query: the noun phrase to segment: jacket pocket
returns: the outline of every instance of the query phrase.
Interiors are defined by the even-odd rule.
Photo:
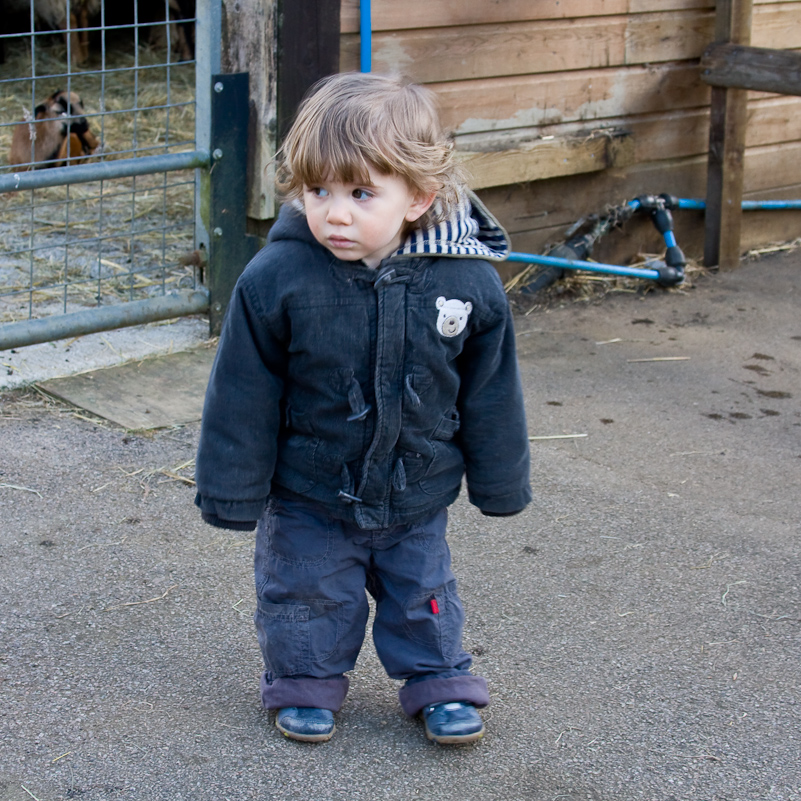
[[[342,635],[341,604],[335,601],[315,600],[305,600],[299,603],[275,604],[259,600],[255,617],[258,638],[267,668],[275,677],[286,677],[311,673],[314,664],[329,659],[336,651]]]
[[[420,489],[426,494],[436,496],[446,493],[460,484],[465,469],[464,460],[460,449],[451,442],[435,441],[432,444],[434,452],[433,458],[424,476],[419,482]]]
[[[278,456],[273,478],[276,483],[285,488],[300,494],[307,492],[317,484],[315,477],[314,454],[316,438],[299,434],[291,434],[286,437],[280,437],[278,445]]]
[[[299,433],[302,434],[314,435],[314,431],[309,414],[298,410],[288,404],[286,408],[285,419],[287,430],[293,434]]]
[[[460,417],[457,409],[454,405],[442,418],[435,428],[432,434],[432,439],[444,441],[451,440],[460,427]]]

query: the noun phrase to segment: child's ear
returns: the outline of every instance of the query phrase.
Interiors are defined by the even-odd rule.
[[[414,201],[405,215],[405,220],[410,223],[418,220],[432,205],[436,197],[436,193],[426,194],[418,193],[415,197]]]

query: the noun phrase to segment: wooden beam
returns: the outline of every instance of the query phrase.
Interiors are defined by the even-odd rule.
[[[794,95],[801,95],[801,53],[731,44],[712,44],[704,53],[700,63],[702,80],[713,86],[738,88]]]
[[[258,220],[269,220],[275,216],[274,168],[276,120],[275,47],[275,0],[238,0],[235,11],[229,4],[222,3],[222,33],[221,62],[223,73],[249,72],[248,183],[248,217]],[[260,65],[257,70],[252,65]]]
[[[747,107],[747,95],[744,89],[712,87],[705,224],[704,264],[709,267],[733,268],[739,265],[742,215],[741,211]],[[750,44],[752,0],[717,0],[715,30],[715,43]]]
[[[478,189],[598,171],[613,167],[629,166],[634,160],[634,143],[627,133],[616,132],[602,135],[541,140],[520,144],[514,148],[484,152],[457,152],[457,158],[468,174],[470,188]]]
[[[291,124],[298,106],[308,89],[321,78],[339,72],[339,60],[340,0],[278,0],[279,25],[277,55],[277,114],[278,142],[282,141]]]

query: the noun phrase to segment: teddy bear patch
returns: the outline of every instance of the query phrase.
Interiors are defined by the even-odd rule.
[[[463,302],[457,299],[446,299],[443,295],[436,299],[436,306],[439,310],[437,322],[437,329],[443,336],[450,337],[456,336],[463,331],[466,325],[468,316],[471,312],[473,307],[471,302]]]

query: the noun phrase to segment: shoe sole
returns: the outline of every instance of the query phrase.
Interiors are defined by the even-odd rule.
[[[485,728],[473,733],[464,735],[446,735],[438,736],[433,734],[426,725],[426,735],[428,739],[438,744],[445,745],[464,745],[476,742],[484,736]]]
[[[336,725],[330,732],[322,734],[305,734],[293,732],[281,726],[276,719],[276,727],[286,738],[302,742],[308,742],[312,743],[329,741],[333,736],[336,730]]]

